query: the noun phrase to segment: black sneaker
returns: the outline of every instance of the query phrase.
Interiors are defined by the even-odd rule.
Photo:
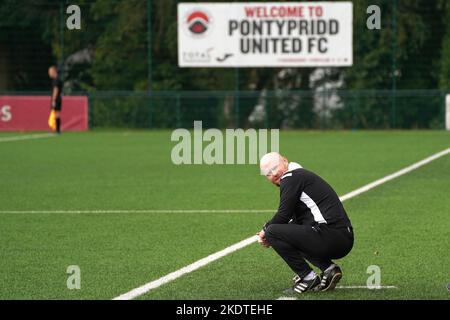
[[[321,274],[321,278],[320,291],[324,291],[333,290],[342,277],[342,272],[339,266],[335,265],[330,269],[325,271]]]
[[[313,279],[309,280],[306,280],[302,279],[297,275],[295,275],[294,279],[293,277],[294,284],[291,290],[291,292],[296,293],[303,293],[307,291],[318,291],[321,282],[320,277],[316,275]]]

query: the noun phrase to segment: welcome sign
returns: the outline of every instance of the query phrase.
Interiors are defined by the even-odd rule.
[[[293,2],[253,3],[182,3],[178,5],[178,58],[180,67],[279,67],[294,66],[298,67],[337,66],[351,66],[353,62],[352,30],[353,6],[351,2]]]

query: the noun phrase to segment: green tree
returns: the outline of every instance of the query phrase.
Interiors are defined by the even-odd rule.
[[[446,14],[446,30],[444,38],[442,42],[442,53],[441,55],[442,57],[440,75],[440,88],[446,90],[450,90],[450,5],[447,3]]]

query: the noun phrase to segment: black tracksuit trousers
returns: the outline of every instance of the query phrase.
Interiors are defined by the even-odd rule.
[[[305,260],[306,260],[323,271],[333,263],[330,259],[339,259],[347,255],[352,249],[354,240],[352,227],[346,227],[334,228],[325,224],[312,226],[293,224],[270,224],[265,231],[265,236],[267,241],[276,252],[280,255],[293,271],[302,278],[306,276],[312,269]]]

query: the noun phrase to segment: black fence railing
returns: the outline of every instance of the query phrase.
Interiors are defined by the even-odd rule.
[[[192,128],[195,120],[202,121],[203,128],[251,128],[318,129],[443,129],[445,121],[445,101],[446,91],[438,90],[398,90],[394,93],[389,90],[335,90],[331,91],[239,91],[163,91],[157,92],[105,91],[89,93],[78,92],[71,95],[87,95],[89,99],[90,128]],[[0,92],[0,94],[17,95],[49,95],[45,92]]]

